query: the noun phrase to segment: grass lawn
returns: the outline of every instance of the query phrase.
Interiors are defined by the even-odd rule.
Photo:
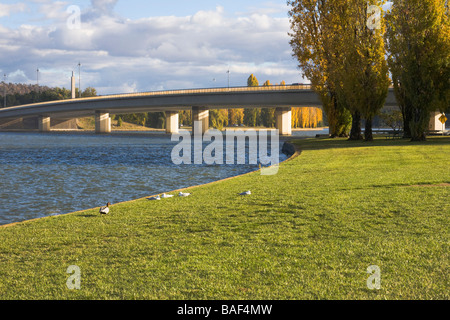
[[[223,181],[189,189],[192,195],[186,198],[175,197],[158,201],[142,199],[113,205],[108,216],[100,216],[97,209],[37,220],[0,228],[0,299],[294,299],[449,299],[450,138],[435,137],[424,143],[378,139],[374,143],[350,142],[340,139],[309,139],[295,142],[302,151],[299,156],[282,164],[276,176],[261,176],[258,172]],[[81,290],[68,290],[66,269],[75,264],[81,269]],[[381,268],[381,290],[368,290],[366,282],[369,276],[366,271],[372,264]],[[253,195],[242,197],[236,193],[251,190]]]

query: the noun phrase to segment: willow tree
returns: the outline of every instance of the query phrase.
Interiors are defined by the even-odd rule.
[[[297,59],[305,77],[309,79],[314,89],[320,98],[329,123],[331,136],[346,136],[350,128],[351,122],[351,115],[347,108],[347,104],[342,97],[338,97],[337,85],[337,79],[333,76],[334,72],[332,71],[339,67],[341,54],[337,51],[339,49],[330,44],[341,36],[335,32],[335,22],[332,18],[337,12],[339,1],[335,0],[293,0],[287,2],[291,7],[289,13],[292,33],[290,33],[291,39],[290,43],[293,50],[293,54]]]
[[[390,13],[386,15],[387,25],[386,37],[388,52],[388,61],[393,80],[395,93],[403,114],[405,135],[415,141],[422,141],[426,139],[426,132],[431,112],[439,110],[444,111],[450,103],[449,99],[450,81],[450,33],[448,1],[444,0],[396,0]]]

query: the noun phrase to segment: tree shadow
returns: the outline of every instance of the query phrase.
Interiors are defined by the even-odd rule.
[[[350,141],[346,138],[321,138],[299,139],[292,139],[290,142],[294,144],[302,150],[314,150],[348,148],[356,148],[360,147],[364,148],[371,147],[397,147],[420,146],[443,146],[445,145],[450,146],[450,136],[429,136],[426,141],[413,142],[409,139],[387,139],[381,136],[382,137],[375,137],[374,141],[368,142],[362,140],[358,141]]]

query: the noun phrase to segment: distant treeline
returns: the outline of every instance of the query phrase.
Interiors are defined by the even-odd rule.
[[[5,108],[4,102],[5,90],[6,92],[6,107],[16,106],[34,103],[52,101],[59,100],[70,99],[72,95],[71,90],[57,87],[51,88],[44,86],[30,85],[22,84],[2,83],[0,90],[0,105]],[[87,87],[81,94],[82,97],[90,97],[98,95],[96,91],[93,87]],[[79,90],[76,88],[76,96],[79,97]]]

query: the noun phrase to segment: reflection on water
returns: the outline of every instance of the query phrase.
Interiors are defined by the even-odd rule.
[[[108,202],[115,203],[134,199],[226,178],[255,170],[257,166],[253,165],[174,165],[171,160],[171,151],[178,142],[172,142],[169,135],[144,133],[116,133],[109,135],[98,135],[87,133],[5,133],[0,133],[0,225],[36,218],[66,213],[104,205]],[[280,161],[285,160],[285,156],[280,153]]]

